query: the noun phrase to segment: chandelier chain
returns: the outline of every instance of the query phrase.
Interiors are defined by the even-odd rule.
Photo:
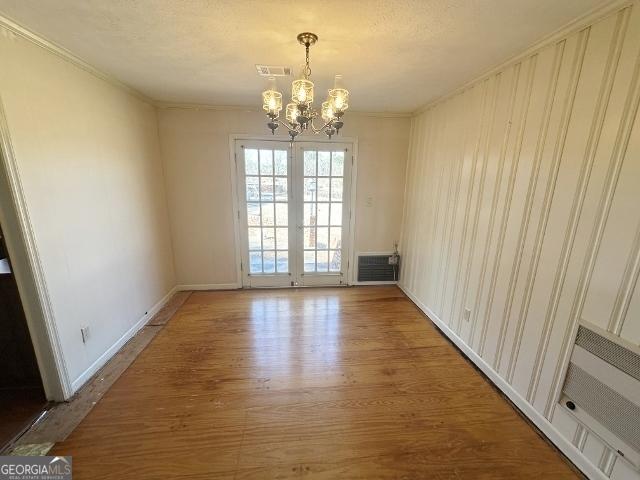
[[[308,43],[305,45],[306,55],[306,61],[304,71],[304,75],[305,79],[309,79],[311,75],[310,61],[309,54],[310,46]]]

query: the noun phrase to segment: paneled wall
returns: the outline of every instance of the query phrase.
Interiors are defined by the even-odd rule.
[[[402,250],[404,256],[401,286],[418,305],[486,371],[493,380],[577,462],[594,477],[639,478],[622,459],[616,458],[596,436],[578,424],[556,403],[579,320],[583,319],[638,345],[640,341],[640,287],[636,287],[640,268],[640,122],[637,115],[640,98],[640,4],[633,2],[625,7],[540,48],[433,105],[413,119],[407,175]]]

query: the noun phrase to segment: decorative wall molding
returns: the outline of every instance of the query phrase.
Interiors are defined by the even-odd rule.
[[[590,30],[585,28],[579,35],[578,42],[568,85],[568,92],[563,107],[559,133],[557,137],[552,158],[551,172],[548,178],[541,212],[542,216],[534,242],[535,246],[532,261],[533,281],[537,270],[550,213],[550,207],[554,194],[560,166],[560,162],[563,155],[574,103]],[[531,378],[526,397],[528,401],[532,402],[536,394],[542,368],[542,363],[547,351],[551,329],[550,318],[545,316],[541,338],[539,342]],[[528,291],[526,313],[527,315],[531,292]]]
[[[510,135],[515,103],[520,68],[519,63],[514,70],[509,96],[506,123],[504,127],[503,140],[501,144],[496,175],[496,186],[493,193],[490,210],[490,216],[485,245],[480,269],[481,275],[472,313],[470,334],[469,335],[470,343],[473,344],[478,320],[478,313],[480,309],[480,304],[484,290],[485,280],[487,273],[487,268],[489,257],[489,253],[492,243],[496,215],[497,205],[501,190],[503,173],[508,143]],[[485,338],[487,322],[485,320],[481,329],[481,338]],[[496,271],[496,257],[493,264],[492,272]]]
[[[525,101],[521,118],[518,125],[518,132],[516,138],[516,145],[514,149],[512,164],[512,168],[513,175],[510,179],[507,195],[505,210],[504,224],[505,230],[510,217],[517,171],[519,169],[523,142],[526,129],[531,101],[534,80],[537,64],[538,53],[537,52],[528,59],[530,63],[528,73],[526,86]],[[501,360],[504,344],[504,338],[506,334],[507,320],[503,312],[498,339],[497,349],[494,358],[494,368],[498,371]],[[510,276],[507,288],[507,292],[512,292],[514,288],[515,276]],[[491,310],[489,310],[489,319],[491,316]]]
[[[481,143],[483,143],[482,163],[480,174],[479,185],[477,190],[475,210],[473,216],[470,245],[468,249],[466,266],[464,278],[464,283],[458,310],[455,305],[452,310],[453,320],[456,320],[456,332],[460,333],[463,306],[467,297],[468,288],[475,248],[480,210],[481,210],[483,196],[485,184],[488,159],[488,151],[493,130],[498,103],[501,82],[501,75],[496,75],[494,79],[493,97],[491,104],[487,127],[487,121],[483,119],[482,126],[474,154],[475,158],[474,169],[477,168],[477,164],[480,151]]]
[[[539,177],[544,149],[547,139],[553,104],[555,99],[566,40],[557,43],[554,49],[554,58],[542,116],[542,127],[539,132],[536,144],[532,169],[527,190],[524,210],[525,214],[521,222],[518,238],[517,251],[517,259],[513,267],[511,277],[515,280],[509,284],[514,286],[509,290],[507,306],[504,314],[506,318],[510,318],[515,292],[516,279],[518,278],[526,240],[531,218],[533,205]],[[522,339],[526,318],[523,314],[524,308],[521,308],[516,325],[515,340],[510,353],[507,370],[507,382],[512,383],[516,361]],[[524,288],[525,296],[530,292],[533,285],[531,272],[529,268]],[[503,337],[503,343],[502,348],[504,348],[504,341],[506,337]]]
[[[462,271],[463,260],[464,260],[465,243],[467,235],[469,214],[474,191],[473,187],[477,170],[478,153],[482,135],[482,128],[477,126],[477,137],[474,142],[475,145],[473,149],[471,173],[463,210],[464,214],[462,222],[462,230],[460,243],[457,256],[458,260],[454,281],[454,288],[451,303],[450,311],[451,315],[450,322],[456,322],[456,308],[459,290],[459,282]],[[480,120],[479,125],[483,124],[485,114],[487,97],[488,83],[488,79],[482,83],[482,97],[480,110]],[[466,155],[466,148],[463,154],[463,163]]]
[[[573,249],[579,222],[586,196],[593,165],[601,135],[621,53],[629,18],[630,9],[626,8],[618,13],[605,67],[602,84],[599,90],[595,113],[590,126],[585,153],[578,179],[578,187],[575,192],[568,224],[563,243],[560,266],[556,273],[554,281],[555,291],[549,306],[548,313],[554,322],[563,289]],[[562,352],[557,361],[552,383],[553,387],[549,393],[545,410],[545,416],[550,419],[559,395],[564,372],[568,363],[568,358],[577,327],[577,321],[588,285],[588,275],[584,266],[579,280],[578,293],[574,301],[564,334]],[[585,259],[585,264],[594,262],[598,244],[592,244],[590,250]]]

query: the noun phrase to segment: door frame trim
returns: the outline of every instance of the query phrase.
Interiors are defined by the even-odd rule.
[[[234,226],[234,250],[236,269],[236,288],[242,288],[242,272],[241,261],[242,257],[240,235],[240,213],[238,193],[235,141],[242,140],[290,142],[290,137],[282,135],[262,135],[240,134],[229,134],[229,165],[232,199],[232,215]],[[354,285],[356,243],[355,245],[356,215],[358,148],[358,137],[348,137],[338,136],[333,139],[323,138],[317,138],[307,135],[297,138],[295,142],[332,143],[351,143],[353,147],[351,174],[351,190],[350,195],[351,213],[349,223],[349,240],[350,244],[349,261],[349,269],[346,279],[347,285]]]
[[[66,363],[42,264],[39,253],[17,162],[10,135],[3,102],[0,97],[0,175],[4,177],[1,181],[7,183],[10,204],[5,207],[0,207],[0,217],[5,225],[4,233],[7,241],[7,247],[12,258],[12,264],[34,349],[46,397],[51,400],[62,401],[70,397],[73,391]],[[14,224],[15,228],[8,228],[9,224]]]

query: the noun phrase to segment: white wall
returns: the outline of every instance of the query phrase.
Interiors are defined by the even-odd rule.
[[[223,286],[236,284],[240,281],[236,274],[229,143],[229,134],[250,134],[261,136],[269,134],[263,114],[256,112],[184,108],[160,108],[158,116],[175,259],[177,281],[179,285],[212,285]],[[359,143],[356,212],[355,249],[362,252],[392,251],[394,241],[399,241],[410,118],[385,118],[354,114],[347,111],[343,136],[358,137]],[[373,201],[370,207],[365,203],[369,195]]]
[[[113,351],[114,347],[175,285],[155,108],[139,99],[40,46],[0,28],[0,94],[4,106],[10,138],[47,287],[69,379],[73,389],[77,389]],[[91,336],[86,345],[82,342],[80,327],[90,326]]]
[[[637,285],[640,262],[640,126],[637,113],[640,96],[640,7],[636,1],[629,7],[541,48],[434,105],[413,119],[402,246],[404,265],[401,275],[402,288],[553,438],[548,419],[566,440],[555,439],[575,461],[591,463],[585,467],[596,478],[601,470],[615,479],[638,478],[620,458],[616,460],[595,435],[583,431],[556,402],[578,320],[585,319],[637,345],[640,341],[640,289]],[[471,311],[469,321],[462,315],[467,307]]]

